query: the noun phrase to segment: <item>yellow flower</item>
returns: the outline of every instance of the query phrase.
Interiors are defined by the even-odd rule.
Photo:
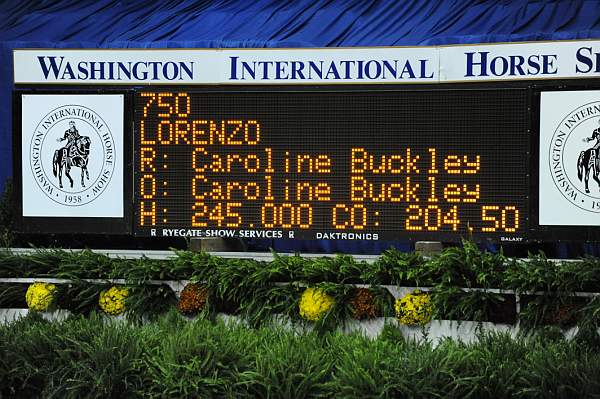
[[[122,313],[125,309],[125,304],[124,302],[129,293],[126,288],[121,288],[114,286],[107,290],[104,290],[100,293],[99,304],[102,310],[106,313],[110,315],[117,315]]]
[[[307,288],[303,293],[300,301],[299,308],[300,315],[305,319],[311,321],[316,321],[321,319],[332,307],[334,303],[334,299],[322,290],[313,288]]]
[[[56,290],[56,286],[52,284],[40,282],[35,282],[29,286],[26,295],[26,301],[29,309],[35,311],[46,311],[50,306],[54,300],[54,291]]]
[[[407,295],[395,301],[395,305],[396,317],[400,323],[408,325],[423,325],[432,320],[434,310],[430,295],[417,290],[412,293]]]

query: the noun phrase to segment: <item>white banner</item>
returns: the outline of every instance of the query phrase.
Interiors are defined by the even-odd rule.
[[[123,217],[123,119],[124,95],[22,95],[22,179],[23,217]]]
[[[58,49],[14,50],[14,76],[16,84],[50,83],[55,84],[174,84],[274,84],[357,83],[414,83],[439,82],[437,72],[439,63],[437,50],[429,48],[368,48],[346,49],[288,49],[258,50],[236,49],[209,50],[169,49],[143,50],[78,50]]]
[[[561,91],[561,92],[541,92],[539,179],[539,225],[590,226],[600,226],[600,91]]]
[[[433,83],[496,80],[591,78],[600,76],[600,41],[566,41],[429,47],[313,48],[295,49],[22,49],[14,51],[14,84],[67,84],[88,85],[111,84],[142,85],[166,84],[171,85],[210,84],[310,84]]]
[[[591,78],[600,76],[600,41],[587,41],[559,42],[544,42],[520,44],[500,44],[440,47],[440,80],[444,82],[484,81],[495,80],[561,79],[566,78]]]

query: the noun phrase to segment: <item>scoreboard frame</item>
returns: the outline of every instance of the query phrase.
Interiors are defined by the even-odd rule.
[[[239,93],[280,91],[297,92],[324,91],[425,91],[448,90],[505,89],[527,89],[528,128],[526,133],[529,137],[529,147],[527,151],[527,183],[530,192],[522,193],[528,197],[526,213],[528,228],[524,237],[509,238],[505,240],[497,236],[477,236],[477,241],[483,242],[518,243],[561,240],[570,241],[600,241],[600,228],[593,226],[540,226],[538,217],[540,193],[539,186],[540,97],[543,91],[599,90],[600,82],[588,79],[578,81],[566,80],[530,81],[459,83],[448,83],[438,86],[416,84],[408,86],[388,85],[359,85],[263,86],[159,86],[155,87],[139,86],[125,88],[117,86],[74,86],[67,89],[63,86],[45,86],[42,90],[32,85],[20,85],[13,92],[13,166],[16,227],[20,233],[71,233],[117,234],[132,235],[134,231],[134,144],[133,137],[139,127],[134,126],[134,94],[144,91],[215,92]],[[21,146],[22,94],[124,94],[124,117],[123,126],[125,145],[123,169],[123,218],[118,218],[22,217],[22,185]],[[423,232],[413,233],[400,233],[397,239],[414,241],[431,239],[447,242],[455,242],[467,238],[457,233],[434,232],[430,233]]]

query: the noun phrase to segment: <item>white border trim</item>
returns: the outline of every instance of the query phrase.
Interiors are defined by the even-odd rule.
[[[96,48],[33,48],[13,50],[14,84],[93,85],[281,85],[350,84],[406,84],[478,82],[489,81],[600,78],[600,65],[596,65],[596,54],[600,52],[600,39],[585,40],[568,40],[433,46],[393,46],[314,48],[220,48],[216,49],[196,48],[133,49],[129,48],[100,49]],[[174,80],[169,80],[164,73],[157,73],[156,64],[183,63],[188,66],[193,65],[193,76],[182,73]],[[73,74],[60,67],[58,74],[44,72],[41,63],[50,59],[37,57],[64,57],[65,64],[70,64]],[[305,74],[311,63],[323,64],[323,70],[320,77],[303,78],[292,70],[301,66]],[[234,79],[232,67],[235,63],[231,57],[237,57],[239,73],[243,61],[254,70],[254,78],[247,73],[243,79]],[[380,69],[385,72],[384,62],[392,63],[397,62],[396,75],[376,73]],[[113,68],[125,65],[131,73],[116,76],[115,68],[109,73],[108,67]],[[366,72],[365,63],[375,61],[369,68],[374,77],[367,78],[359,71]],[[488,62],[483,74],[479,63],[483,52]],[[323,76],[332,64],[339,70],[339,79],[333,72]],[[143,71],[132,75],[131,66],[137,63]],[[113,79],[100,76],[99,63],[104,63],[101,68]],[[475,53],[471,61],[476,64],[474,70],[468,62],[468,53]],[[97,69],[94,78],[90,78],[92,63]],[[265,63],[273,63],[268,71],[263,69]],[[403,70],[407,62],[413,73]],[[145,77],[145,72],[154,73],[154,78]],[[276,77],[278,67],[281,73]]]

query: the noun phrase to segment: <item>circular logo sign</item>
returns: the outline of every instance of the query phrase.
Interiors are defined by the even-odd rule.
[[[563,196],[574,205],[589,212],[600,213],[600,100],[579,107],[571,111],[560,123],[556,128],[552,137],[549,150],[549,167],[554,183]]]
[[[80,206],[91,202],[100,197],[112,178],[115,166],[115,147],[112,133],[103,119],[92,109],[79,105],[64,105],[49,112],[37,125],[30,144],[30,159],[31,171],[40,189],[50,198],[61,205]]]

